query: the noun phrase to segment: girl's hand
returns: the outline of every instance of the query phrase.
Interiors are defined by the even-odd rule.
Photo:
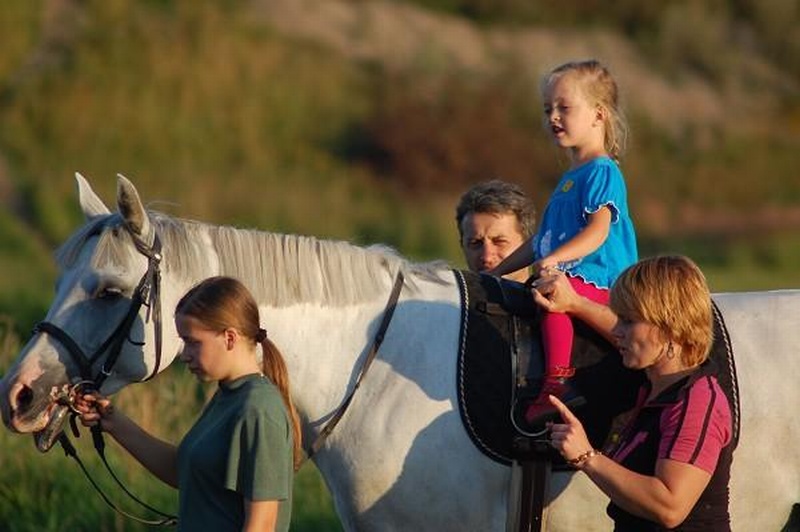
[[[103,430],[108,430],[113,418],[114,410],[110,400],[99,394],[94,392],[85,394],[76,398],[74,405],[79,414],[81,422],[84,426],[90,427],[99,424]]]
[[[533,263],[532,267],[534,275],[540,276],[544,275],[548,273],[552,270],[557,270],[559,262],[551,256],[547,256]]]
[[[548,398],[551,403],[559,412],[564,423],[551,423],[549,426],[550,432],[551,444],[562,456],[566,460],[572,460],[593,449],[591,444],[580,421],[575,416],[559,399],[551,394]]]

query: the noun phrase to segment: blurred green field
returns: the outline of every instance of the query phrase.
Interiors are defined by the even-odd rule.
[[[599,10],[582,0],[550,1],[423,0],[384,2],[319,2],[320,9],[289,10],[290,0],[202,2],[163,0],[7,0],[0,11],[0,335],[0,374],[5,372],[31,328],[46,312],[57,276],[51,253],[81,222],[72,173],[83,172],[103,199],[112,204],[117,171],[130,177],[150,207],[183,218],[352,241],[358,244],[385,243],[416,260],[442,259],[463,268],[452,211],[462,189],[480,180],[497,177],[520,183],[541,210],[564,163],[542,131],[537,74],[573,54],[597,53],[623,79],[633,136],[623,164],[642,255],[683,252],[700,263],[714,292],[800,288],[800,112],[798,11],[793,0],[762,2],[711,1],[661,3],[623,2]],[[144,529],[114,515],[90,489],[77,467],[55,449],[42,457],[30,439],[0,431],[0,531],[115,531]],[[176,441],[192,421],[209,392],[179,368],[170,368],[154,382],[122,391],[120,405],[154,432]],[[340,531],[318,471],[308,465],[297,475],[293,531]],[[175,492],[160,486],[110,443],[109,458],[135,492],[158,507],[175,510]],[[94,476],[115,493],[85,437],[77,445]],[[372,12],[394,21],[400,31],[383,32]],[[434,28],[422,40],[418,27]]]
[[[40,454],[35,448],[31,437],[23,437],[4,430],[0,432],[0,479],[0,530],[6,532],[61,531],[112,532],[152,530],[152,528],[119,516],[101,500],[72,458],[65,456],[58,444],[47,454]],[[149,430],[168,440],[177,442],[192,423],[211,390],[211,386],[201,384],[180,365],[176,364],[148,384],[132,386],[117,394],[116,403]],[[296,532],[341,531],[326,488],[313,463],[306,463],[295,478],[294,509],[291,531]],[[163,485],[132,460],[112,439],[107,438],[106,453],[112,468],[130,490],[149,505],[174,516],[177,511],[177,491]],[[105,470],[92,445],[90,433],[84,431],[79,439],[71,438],[82,461],[113,502],[134,515],[150,519],[160,517],[142,509],[126,497]],[[0,357],[0,369],[5,369],[16,350],[16,341],[0,331],[0,340],[3,351]]]

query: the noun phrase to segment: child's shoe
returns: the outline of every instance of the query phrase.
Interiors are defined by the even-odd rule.
[[[579,407],[586,403],[585,398],[569,383],[569,379],[574,376],[575,369],[571,367],[558,367],[545,377],[541,388],[535,400],[527,407],[524,418],[528,426],[540,427],[551,420],[557,422],[561,419],[558,412],[548,399],[548,395],[554,395],[571,409]]]

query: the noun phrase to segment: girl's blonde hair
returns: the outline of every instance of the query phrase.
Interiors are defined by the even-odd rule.
[[[628,125],[620,104],[618,86],[608,69],[597,60],[587,60],[566,63],[557,67],[544,77],[541,93],[545,94],[548,88],[558,79],[568,74],[575,77],[587,99],[604,110],[604,142],[605,150],[611,158],[618,162],[625,150],[627,144],[628,130]]]
[[[686,256],[660,256],[642,260],[624,270],[612,287],[610,295],[610,307],[622,318],[645,322],[656,326],[667,340],[682,346],[681,357],[685,366],[692,367],[700,364],[708,358],[713,339],[713,311],[710,293],[704,275],[694,262]]]
[[[258,306],[248,289],[239,281],[230,277],[217,276],[206,279],[193,287],[183,296],[177,305],[175,314],[194,318],[211,331],[223,331],[230,328],[237,330],[246,338],[261,345],[263,353],[262,364],[262,371],[276,386],[279,390],[289,416],[293,434],[293,464],[296,472],[302,463],[302,436],[298,414],[291,400],[288,372],[283,356],[261,327]]]

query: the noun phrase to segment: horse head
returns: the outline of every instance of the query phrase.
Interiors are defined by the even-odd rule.
[[[160,270],[161,253],[159,235],[134,186],[124,176],[119,176],[117,191],[117,214],[110,211],[82,176],[76,173],[80,202],[87,222],[67,240],[56,253],[59,271],[54,298],[44,320],[35,327],[34,333],[0,383],[0,409],[5,426],[16,432],[34,434],[37,449],[44,452],[50,449],[62,430],[74,396],[87,386],[98,388],[105,394],[113,393],[129,383],[143,380],[163,369],[171,360],[161,361]]]

